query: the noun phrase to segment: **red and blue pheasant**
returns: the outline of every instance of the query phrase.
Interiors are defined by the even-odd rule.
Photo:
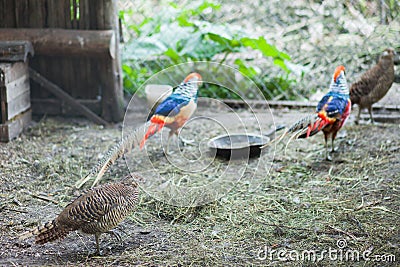
[[[96,177],[92,187],[96,185],[107,170],[115,161],[134,148],[139,146],[141,149],[144,147],[146,140],[161,130],[164,126],[171,129],[168,138],[166,152],[167,154],[170,138],[174,134],[178,135],[178,131],[193,114],[197,107],[197,101],[198,89],[202,82],[202,78],[200,74],[196,73],[190,73],[183,81],[175,90],[175,91],[157,106],[155,112],[151,117],[149,121],[123,138],[119,143],[111,148],[106,154],[92,169],[87,175],[78,181],[75,185],[78,189],[80,187],[89,180],[91,176],[96,175]]]
[[[190,73],[184,80],[175,90],[174,93],[169,96],[162,102],[159,105],[150,119],[150,124],[143,138],[140,143],[140,148],[143,148],[146,140],[160,130],[165,126],[171,129],[168,138],[166,152],[168,153],[169,142],[172,135],[174,134],[178,135],[178,131],[193,114],[197,107],[197,100],[198,88],[202,82],[202,78],[200,74],[196,73]]]
[[[330,86],[329,91],[319,102],[316,109],[316,112],[301,119],[293,124],[281,135],[266,145],[264,147],[273,142],[282,140],[286,135],[291,134],[291,139],[296,138],[307,138],[321,131],[324,133],[325,141],[325,155],[326,159],[330,159],[328,152],[328,139],[331,135],[332,145],[332,152],[334,152],[334,141],[338,132],[343,126],[349,117],[351,109],[351,102],[349,96],[349,91],[345,75],[345,66],[338,66],[335,70]]]

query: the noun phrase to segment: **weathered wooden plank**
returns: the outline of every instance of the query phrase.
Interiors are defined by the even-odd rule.
[[[70,5],[72,6],[70,6],[72,13],[70,17],[71,17],[71,20],[70,20],[72,28],[75,29],[79,29],[79,15],[80,17],[79,11],[80,13],[79,6],[79,2],[76,0],[71,0]]]
[[[29,8],[28,0],[17,0],[19,1],[15,1],[15,14],[16,28],[22,28],[29,27],[28,13],[29,14],[30,13]]]
[[[89,0],[80,0],[80,29],[90,30],[90,18],[89,11],[90,7],[89,4]]]
[[[66,55],[89,56],[108,55],[114,58],[116,54],[115,45],[115,34],[113,30],[96,31],[55,29],[0,29],[0,41],[21,40],[27,40],[31,42],[37,55]]]
[[[31,107],[35,114],[42,114],[55,115],[66,114],[70,116],[81,116],[82,114],[68,104],[63,102],[59,99],[31,99]],[[93,112],[99,115],[101,114],[101,100],[93,100],[81,99],[76,101],[91,110]]]
[[[29,81],[29,77],[27,73],[25,75],[5,85],[4,89],[1,90],[1,97],[2,101],[4,101],[8,103],[12,102],[12,101],[22,94],[27,93],[25,92],[30,92]]]
[[[11,121],[9,121],[3,124],[0,124],[0,142],[8,142],[18,136],[31,121],[31,119],[32,113],[30,109],[17,116]]]
[[[30,108],[30,92],[28,91],[18,96],[10,102],[6,102],[6,109],[7,120],[10,120],[17,115]]]
[[[57,13],[54,11],[57,10],[57,6],[59,2],[60,1],[48,0],[47,1],[46,3],[47,7],[47,26],[50,28],[57,28],[59,27],[58,22]]]
[[[46,90],[48,90],[59,98],[66,102],[78,111],[83,115],[95,122],[100,124],[107,125],[109,124],[90,110],[78,102],[68,94],[59,87],[42,76],[34,70],[33,69],[29,69],[29,74],[31,79],[32,79],[36,82],[41,84]]]
[[[101,6],[97,9],[98,14],[97,15],[100,29],[112,29],[116,34],[114,35],[115,49],[115,57],[111,59],[105,59],[104,65],[102,65],[100,69],[103,74],[102,76],[103,80],[103,85],[107,89],[103,91],[103,116],[109,117],[114,121],[120,121],[123,117],[122,83],[121,66],[120,68],[119,54],[116,52],[119,44],[118,17],[115,1],[109,0],[100,0]]]
[[[7,103],[4,101],[0,101],[0,105],[1,111],[0,121],[1,123],[5,123],[7,120]]]
[[[4,84],[7,84],[11,82],[20,78],[28,73],[28,67],[26,63],[20,62],[16,62],[14,63],[0,63],[0,71],[3,73],[4,77]]]
[[[103,0],[98,0],[97,3],[96,11],[96,15],[95,20],[96,18],[97,29],[106,29],[105,22],[105,11],[106,13],[104,2]]]
[[[43,115],[43,114],[50,115],[61,115],[61,100],[59,99],[52,99],[46,98],[48,99],[38,98],[32,98],[31,100],[31,104],[32,110],[34,114]]]
[[[3,70],[1,68],[0,71],[0,123],[5,123],[6,119],[6,110],[5,101],[3,101],[4,95],[3,97],[5,90],[6,92],[5,83],[5,75]]]
[[[58,15],[59,27],[63,28],[67,28],[69,27],[69,23],[67,19],[66,21],[67,14],[68,14],[70,10],[65,8],[68,7],[68,3],[70,3],[70,0],[58,0],[59,4],[58,9]]]
[[[21,61],[25,62],[28,58],[28,56],[32,56],[34,55],[34,51],[31,43],[27,41],[0,41],[0,62],[12,62]]]
[[[65,22],[65,28],[68,29],[73,29],[71,13],[70,4],[70,0],[66,1],[64,1],[63,9],[65,14],[65,18],[64,16]]]
[[[5,24],[5,20],[4,22],[5,16],[4,14],[5,10],[5,0],[0,0],[0,27],[4,27],[3,25]]]
[[[78,100],[79,103],[87,108],[96,114],[100,115],[101,113],[101,100],[87,100],[81,99],[83,100]],[[61,107],[62,114],[66,114],[74,116],[81,115],[78,111],[66,103],[64,102]]]
[[[3,19],[4,23],[0,25],[0,27],[9,27],[11,28],[16,27],[15,12],[14,13],[15,7],[15,1],[13,0],[3,0],[3,6],[4,8],[2,12],[3,12]]]
[[[123,120],[123,107],[122,88],[118,86],[118,78],[115,71],[115,60],[108,58],[104,58],[99,62],[103,62],[98,66],[99,70],[102,89],[102,99],[103,111],[102,115],[106,120],[111,121],[117,122]],[[121,94],[117,91],[121,90]]]
[[[46,19],[45,0],[29,0],[29,8],[30,12],[29,13],[25,15],[28,16],[29,24],[29,28],[43,28],[46,26],[45,17]]]

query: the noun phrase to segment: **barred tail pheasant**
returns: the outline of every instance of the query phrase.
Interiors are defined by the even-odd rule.
[[[358,124],[360,118],[360,114],[362,109],[367,108],[370,116],[371,123],[375,122],[374,121],[372,113],[372,105],[377,102],[385,96],[388,91],[391,87],[395,77],[394,72],[394,61],[395,51],[391,48],[387,48],[382,54],[377,64],[367,71],[360,77],[358,81],[352,84],[350,90],[350,98],[353,105],[356,104],[360,107],[356,119],[356,124]]]
[[[86,193],[81,195],[65,207],[63,211],[53,220],[20,235],[20,240],[35,236],[35,244],[41,244],[65,238],[71,231],[79,230],[87,234],[95,234],[97,253],[100,253],[99,242],[99,238],[102,233],[111,233],[115,235],[111,230],[117,226],[127,216],[134,210],[138,197],[138,186],[137,181],[142,179],[138,176],[133,174],[126,177],[119,182],[107,184],[93,188]]]

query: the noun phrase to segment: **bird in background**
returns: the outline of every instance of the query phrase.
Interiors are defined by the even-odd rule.
[[[119,238],[118,234],[111,230],[126,218],[135,208],[136,203],[138,199],[138,181],[144,180],[136,174],[131,174],[117,182],[107,184],[90,189],[87,193],[83,194],[67,205],[61,213],[53,220],[26,232],[20,235],[18,239],[23,240],[28,238],[34,236],[36,244],[43,244],[65,238],[71,231],[79,230],[86,234],[91,234],[95,235],[97,253],[100,255],[99,238],[102,233],[109,233]]]
[[[316,109],[316,112],[300,119],[284,131],[284,133],[262,147],[260,148],[264,148],[275,142],[281,141],[285,136],[290,135],[289,143],[291,139],[307,138],[316,134],[321,131],[324,133],[325,143],[325,157],[328,161],[331,159],[328,152],[328,138],[331,137],[332,143],[332,148],[331,152],[334,152],[334,141],[339,130],[343,127],[349,116],[351,109],[351,102],[349,96],[349,91],[345,75],[345,66],[338,66],[335,70],[330,84],[329,91],[319,102]]]
[[[168,153],[169,148],[170,138],[175,134],[179,136],[179,130],[190,118],[197,108],[198,89],[202,84],[202,78],[200,74],[194,72],[189,74],[183,81],[174,91],[174,92],[158,105],[150,119],[146,123],[123,138],[123,140],[109,150],[106,154],[85,177],[76,182],[75,186],[79,188],[89,180],[92,176],[96,175],[96,177],[92,187],[96,185],[107,170],[112,164],[124,154],[136,147],[143,149],[147,140],[166,126],[170,130],[167,142],[166,153]]]
[[[350,88],[350,98],[353,105],[356,104],[360,107],[357,115],[355,123],[357,124],[359,123],[360,115],[362,109],[367,108],[370,116],[371,123],[374,123],[372,112],[372,105],[377,102],[385,96],[388,91],[391,87],[395,77],[394,72],[394,58],[396,54],[393,48],[387,48],[381,55],[377,64],[370,69],[363,73],[359,80],[352,84]]]

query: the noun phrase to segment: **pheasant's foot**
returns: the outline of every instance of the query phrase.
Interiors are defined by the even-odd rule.
[[[180,136],[178,137],[180,141],[183,145],[191,145],[193,146],[195,141],[193,139],[187,140],[189,139],[184,139],[184,138]]]

